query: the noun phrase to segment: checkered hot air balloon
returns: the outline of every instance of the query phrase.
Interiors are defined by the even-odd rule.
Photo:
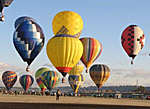
[[[110,70],[108,66],[101,64],[94,64],[96,65],[91,66],[89,73],[90,73],[90,76],[95,84],[97,85],[98,89],[99,92],[100,90],[100,89],[105,82],[106,82],[110,75]]]
[[[51,90],[51,89],[55,87],[59,82],[60,81],[60,77],[58,73],[54,71],[47,71],[42,74],[42,78],[41,78],[44,84],[47,88],[50,92]]]
[[[13,42],[16,49],[19,54],[25,63],[26,61],[28,65],[28,67],[40,52],[44,45],[44,35],[43,31],[40,26],[36,23],[32,21],[28,20],[26,21],[25,21],[18,26],[17,27],[13,35]],[[27,68],[26,70],[28,71]]]
[[[17,74],[13,71],[5,71],[2,76],[2,78],[3,82],[7,89],[8,90],[10,90],[15,83],[17,79]]]
[[[121,38],[121,42],[123,47],[125,51],[128,55],[128,56],[132,58],[131,64],[133,64],[133,61],[134,59],[138,54],[144,46],[145,42],[145,36],[141,28],[136,25],[131,25],[127,27],[123,32]]]
[[[31,87],[34,81],[33,77],[29,75],[24,75],[20,77],[19,80],[20,83],[24,90],[27,91],[29,87]]]

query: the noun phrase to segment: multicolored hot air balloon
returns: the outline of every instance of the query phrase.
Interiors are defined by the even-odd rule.
[[[23,16],[21,17],[20,17],[15,21],[14,26],[15,28],[25,21],[31,21],[36,22],[35,19],[32,18],[27,16]]]
[[[59,82],[60,81],[60,77],[58,73],[54,71],[47,71],[42,74],[42,78],[41,78],[44,84],[47,88],[50,92],[51,90],[51,89],[55,87]]]
[[[2,76],[2,78],[3,82],[7,89],[8,90],[10,90],[15,83],[17,79],[17,74],[13,71],[5,71]]]
[[[81,74],[83,72],[84,68],[83,64],[80,60],[70,71],[68,74],[71,75]]]
[[[105,82],[106,82],[110,75],[110,70],[108,66],[101,64],[97,64],[93,65],[90,69],[90,76],[94,82],[97,86],[99,91],[100,91],[100,89]]]
[[[46,89],[46,87],[43,83],[41,77],[42,79],[42,75],[45,71],[49,71],[49,69],[47,68],[41,67],[43,68],[39,68],[36,72],[35,75],[36,81],[40,88],[43,93]]]
[[[18,26],[17,27],[14,33],[13,38],[13,42],[16,49],[19,54],[25,63],[26,61],[28,65],[28,66],[26,70],[27,71],[29,71],[29,68],[28,68],[32,62],[40,52],[44,45],[44,35],[43,31],[40,26],[36,23],[32,21],[28,21],[28,20],[22,23]]]
[[[49,40],[48,44],[47,42],[46,52],[47,50],[47,55],[51,62],[60,73],[61,71],[61,74],[65,77],[68,72],[75,66],[80,59],[82,55],[83,51],[83,46],[80,40],[73,36],[65,34],[61,35],[59,35],[55,36]]]
[[[127,27],[123,32],[121,38],[121,42],[123,47],[125,51],[128,55],[128,56],[132,58],[131,64],[133,64],[133,61],[134,59],[138,54],[144,46],[145,42],[145,36],[141,28],[140,28],[136,25],[131,25]]]
[[[25,91],[26,92],[27,91],[29,87],[31,87],[34,81],[33,77],[29,75],[24,75],[20,77],[19,80],[19,81],[21,85]]]
[[[70,11],[64,11],[57,13],[54,17],[52,22],[52,26],[54,35],[67,34],[74,36],[78,38],[80,35],[82,31],[83,27],[83,21],[80,15],[74,12]]]
[[[86,67],[88,69],[95,60],[101,55],[103,48],[101,43],[97,39],[86,37],[88,38],[82,38],[80,39],[82,43],[84,48],[82,58],[81,56],[81,60]],[[87,69],[86,72],[88,72]]]
[[[85,80],[84,76],[81,74],[77,74],[75,75],[69,75],[68,80],[70,85],[75,93],[77,93],[79,88],[81,87]]]

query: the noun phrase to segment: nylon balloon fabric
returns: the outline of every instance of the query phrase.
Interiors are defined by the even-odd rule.
[[[7,89],[8,90],[10,90],[15,83],[16,83],[17,79],[17,74],[13,71],[5,71],[2,76],[2,78],[3,82]]]

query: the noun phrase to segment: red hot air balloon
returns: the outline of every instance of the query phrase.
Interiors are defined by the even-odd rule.
[[[128,56],[132,58],[131,64],[133,64],[133,61],[136,56],[137,56],[140,51],[144,46],[145,42],[145,36],[141,28],[140,28],[136,25],[131,25],[127,27],[123,32],[121,38],[121,42],[124,49],[128,55]]]

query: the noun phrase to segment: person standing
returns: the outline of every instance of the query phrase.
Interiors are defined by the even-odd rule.
[[[56,100],[59,100],[60,92],[61,91],[57,90],[56,95]]]

